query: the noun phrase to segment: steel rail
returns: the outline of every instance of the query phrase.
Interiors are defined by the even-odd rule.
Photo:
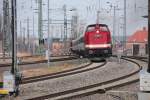
[[[64,71],[51,74],[50,74],[39,76],[27,78],[24,78],[21,83],[21,84],[25,84],[35,82],[46,80],[56,78],[62,77],[70,75],[72,75],[85,72],[93,70],[103,66],[106,65],[107,61],[105,60],[106,61],[102,63],[104,64],[95,67],[84,69],[83,68],[89,67],[92,63],[91,61],[89,64],[76,68]]]
[[[28,62],[24,62],[17,64],[20,65],[27,65],[32,64],[43,63],[47,63],[47,60],[40,60],[38,61],[34,61],[30,62],[32,61]],[[53,59],[51,59],[51,62],[55,62],[60,61],[70,60],[77,59],[77,57],[71,57],[67,58],[63,58],[57,59],[59,58]],[[0,67],[8,67],[12,65],[12,63],[9,63],[5,64],[0,64]]]
[[[61,92],[50,94],[38,97],[35,97],[28,100],[40,100],[47,99],[49,98],[54,100],[55,99],[62,99],[64,100],[72,97],[81,96],[85,96],[91,94],[100,93],[104,93],[108,90],[114,87],[114,86],[112,87],[113,86],[109,86],[106,88],[97,88],[98,87],[99,87],[105,84],[105,85],[109,84],[108,85],[115,82],[119,81],[123,79],[125,79],[129,77],[131,77],[139,72],[142,68],[138,63],[132,60],[124,58],[121,58],[134,63],[138,66],[138,69],[131,73],[127,75],[122,76],[114,79],[111,79],[107,81],[102,82],[87,86],[74,89],[70,90],[68,90]],[[64,94],[65,95],[73,93],[72,94],[74,93],[74,95],[71,95],[67,97],[67,95],[65,98]],[[115,86],[116,87],[122,85],[124,84],[122,84],[118,85]],[[85,92],[77,93],[81,91],[85,91],[87,92]],[[125,84],[130,83],[132,82],[126,82],[127,83],[123,83]],[[134,82],[139,80],[135,80],[131,81]],[[87,91],[85,90],[90,90],[92,91]],[[95,89],[94,88],[96,88],[98,89],[93,90]],[[59,98],[60,97],[62,98]]]

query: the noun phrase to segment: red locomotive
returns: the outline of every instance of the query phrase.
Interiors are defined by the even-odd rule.
[[[84,56],[92,57],[95,56],[109,56],[113,53],[112,52],[111,35],[107,25],[105,24],[91,24],[93,25],[88,25],[84,34],[80,37],[75,40],[72,40],[71,45],[71,51],[77,54]]]

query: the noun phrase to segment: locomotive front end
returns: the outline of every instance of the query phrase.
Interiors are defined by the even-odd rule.
[[[85,34],[84,38],[85,36],[85,46],[86,54],[90,55],[91,56],[107,56],[112,54],[112,51],[111,38],[110,32],[107,26],[108,25],[101,24],[97,24],[99,25],[89,25],[86,30]]]

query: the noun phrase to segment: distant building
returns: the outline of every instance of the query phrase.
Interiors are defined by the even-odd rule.
[[[146,27],[142,27],[144,28],[141,30],[136,31],[133,35],[129,37],[127,41],[126,48],[129,50],[131,50],[131,53],[134,55],[140,55],[147,54],[148,44],[147,46],[148,38],[148,29],[147,31]]]
[[[51,55],[54,56],[67,55],[71,54],[70,53],[69,51],[70,49],[70,41],[66,40],[68,41],[63,41],[59,38],[53,38],[51,42],[50,41]],[[47,50],[48,46],[47,48],[48,45],[47,42],[47,38],[44,44],[44,46]]]

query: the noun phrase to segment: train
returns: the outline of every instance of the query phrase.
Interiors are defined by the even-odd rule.
[[[107,25],[105,24],[91,24],[87,26],[85,32],[80,37],[76,39],[71,41],[71,52],[72,52],[79,55],[83,57],[110,57],[112,54],[112,45],[111,34],[109,29]]]

